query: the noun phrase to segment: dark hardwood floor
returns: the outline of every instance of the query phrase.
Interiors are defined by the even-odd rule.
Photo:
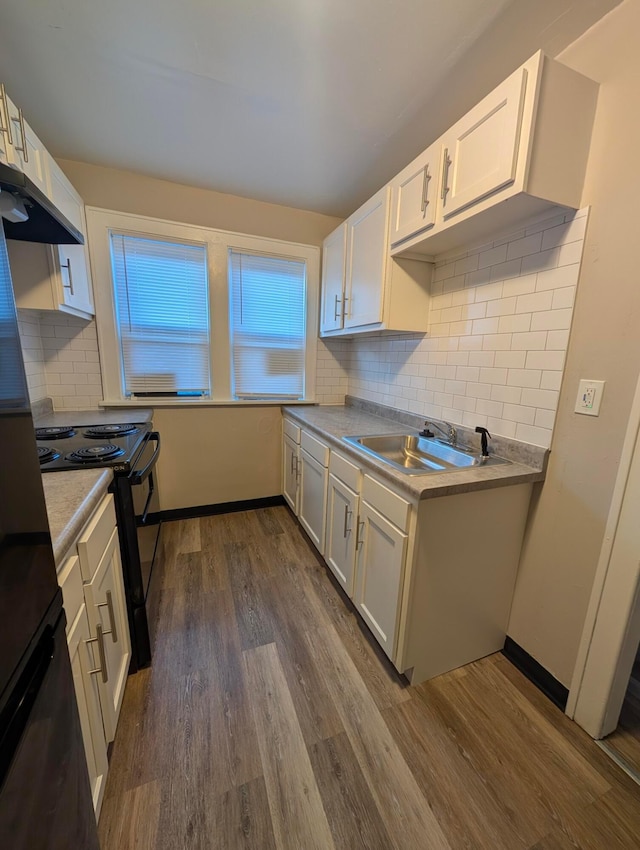
[[[640,789],[585,735],[499,654],[415,687],[407,686],[368,637],[287,508],[279,507],[165,524],[154,588],[157,623],[153,666],[129,678],[113,751],[100,824],[102,850],[392,850],[569,850],[612,850],[640,847]]]

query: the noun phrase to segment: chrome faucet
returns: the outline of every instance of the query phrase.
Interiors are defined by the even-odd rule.
[[[433,421],[427,420],[425,423],[425,431],[431,427],[440,432],[451,446],[457,446],[457,429],[451,424],[447,422],[443,422],[443,424],[446,428]]]

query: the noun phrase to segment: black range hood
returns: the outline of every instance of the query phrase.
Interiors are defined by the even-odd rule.
[[[25,174],[0,162],[0,190],[15,195],[23,201],[29,216],[28,221],[15,223],[3,219],[4,231],[7,239],[52,244],[84,244],[84,236],[74,226],[53,204],[35,184]]]

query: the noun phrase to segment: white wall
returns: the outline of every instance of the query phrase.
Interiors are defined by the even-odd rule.
[[[591,208],[564,379],[561,391],[547,478],[530,517],[508,633],[566,686],[570,683],[603,536],[640,364],[640,291],[637,260],[640,171],[637,166],[640,143],[640,113],[636,107],[640,90],[640,0],[627,0],[572,45],[558,58],[601,84],[583,200]],[[603,379],[607,381],[599,417],[585,417],[573,412],[579,378]]]

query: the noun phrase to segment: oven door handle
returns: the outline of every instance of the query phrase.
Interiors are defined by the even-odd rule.
[[[129,479],[132,486],[141,484],[150,473],[157,460],[160,450],[161,444],[159,432],[150,432],[148,439],[156,441],[156,448],[151,458],[142,470],[135,470],[130,473]]]
[[[139,525],[145,525],[147,520],[149,510],[151,501],[155,491],[153,472],[150,472],[148,477],[149,479],[149,490],[141,518],[140,517]]]

